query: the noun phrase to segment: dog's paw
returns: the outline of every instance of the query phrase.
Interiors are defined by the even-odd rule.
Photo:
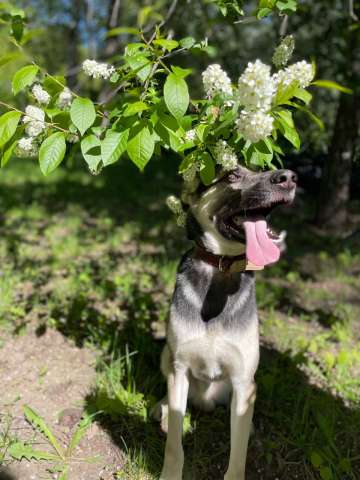
[[[150,416],[155,419],[155,420],[160,422],[161,428],[164,433],[167,433],[168,429],[168,405],[166,397],[163,399],[154,406],[150,413]]]

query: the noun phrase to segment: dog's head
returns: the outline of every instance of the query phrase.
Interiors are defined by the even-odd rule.
[[[267,217],[277,205],[292,203],[295,196],[297,177],[295,173],[289,170],[283,170],[260,172],[253,172],[243,167],[237,169],[205,189],[198,189],[190,198],[188,220],[188,230],[190,238],[202,243],[206,249],[217,255],[239,255],[245,251],[248,261],[260,266],[276,262],[280,255],[279,244],[281,240],[268,226]]]

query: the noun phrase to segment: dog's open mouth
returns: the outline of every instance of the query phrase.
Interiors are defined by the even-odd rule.
[[[245,240],[246,244],[246,256],[248,261],[258,266],[263,266],[277,262],[280,256],[280,246],[283,241],[283,236],[275,232],[268,223],[267,218],[277,205],[289,203],[285,201],[279,201],[267,207],[255,208],[233,212],[225,218],[222,219],[222,225],[233,239],[240,240]]]

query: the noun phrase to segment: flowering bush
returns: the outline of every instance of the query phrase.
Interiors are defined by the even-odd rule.
[[[1,166],[5,167],[12,155],[38,157],[42,173],[47,176],[60,165],[68,151],[79,143],[81,153],[90,171],[94,173],[126,156],[142,170],[153,156],[161,154],[162,150],[176,152],[182,160],[179,169],[187,189],[192,190],[200,180],[207,186],[219,175],[236,167],[238,160],[254,168],[276,168],[276,163],[281,164],[283,137],[296,149],[300,149],[300,139],[293,120],[293,111],[298,110],[305,112],[321,126],[321,121],[307,108],[313,95],[306,89],[311,85],[330,86],[324,81],[313,82],[315,72],[314,65],[302,60],[287,66],[294,48],[293,37],[286,37],[276,49],[273,58],[276,70],[258,60],[250,63],[234,82],[219,64],[210,65],[202,74],[204,97],[199,100],[191,99],[186,79],[193,71],[169,63],[177,54],[207,48],[207,42],[188,37],[178,41],[164,37],[159,27],[149,39],[140,31],[138,42],[127,44],[121,65],[111,65],[91,59],[85,60],[82,65],[82,74],[97,82],[107,82],[114,87],[101,104],[70,90],[64,77],[51,75],[35,63],[26,65],[16,72],[12,80],[13,95],[26,94],[29,103],[24,111],[0,101],[0,105],[9,110],[0,117],[0,134]],[[290,8],[295,0],[269,1],[260,1],[258,16],[265,16],[265,8]],[[240,2],[216,0],[220,9],[238,8]],[[14,45],[21,41],[22,31],[13,28]],[[17,24],[24,18],[16,11]]]

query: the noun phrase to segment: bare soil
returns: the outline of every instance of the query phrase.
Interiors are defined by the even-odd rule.
[[[87,348],[79,348],[55,330],[48,329],[40,335],[35,329],[29,328],[23,336],[6,339],[0,351],[0,373],[1,383],[0,412],[4,420],[8,413],[11,420],[11,435],[16,436],[23,441],[31,440],[35,448],[51,451],[51,447],[42,436],[34,431],[24,418],[23,406],[29,404],[37,413],[41,415],[64,446],[68,445],[72,434],[81,417],[84,399],[90,390],[95,378],[95,353]],[[71,464],[69,480],[90,480],[101,479],[106,480],[113,478],[113,474],[124,462],[122,453],[112,442],[107,433],[94,421],[74,453],[74,460]],[[13,462],[0,472],[0,480],[34,480],[58,478],[58,474],[47,471],[53,466],[45,461],[24,461]]]

